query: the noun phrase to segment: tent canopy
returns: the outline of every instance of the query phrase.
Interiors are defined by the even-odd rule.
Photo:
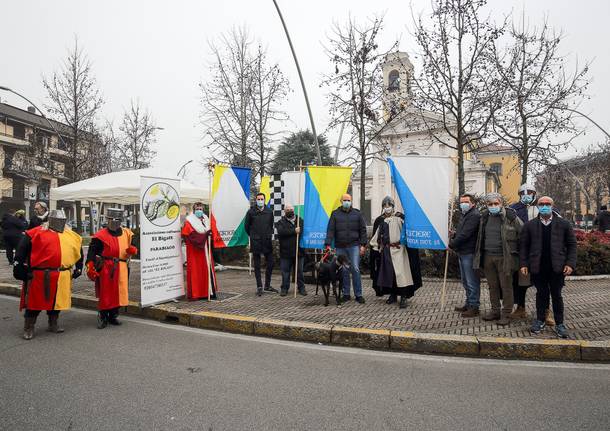
[[[146,176],[173,179],[179,179],[172,175],[165,175],[157,169],[151,168],[115,172],[50,189],[50,200],[82,201],[116,203],[123,204],[140,204],[140,176]],[[180,183],[180,203],[190,203],[201,201],[205,203],[209,203],[209,190],[202,187],[197,187],[181,178]]]

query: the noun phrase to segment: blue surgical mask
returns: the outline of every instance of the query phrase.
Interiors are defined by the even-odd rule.
[[[204,214],[203,210],[195,210],[194,213],[197,218],[202,218]]]
[[[471,207],[472,206],[468,203],[460,203],[460,208],[463,214],[469,211]]]
[[[351,201],[343,201],[342,203],[342,207],[345,209],[349,209],[351,206]]]
[[[552,212],[552,207],[549,205],[539,205],[538,208],[539,213],[542,215],[550,215]]]
[[[500,213],[501,207],[497,206],[492,206],[494,207],[488,207],[489,213],[493,215],[496,215]]]
[[[256,204],[258,208],[263,208],[264,206],[264,200],[256,200]]]
[[[520,199],[521,203],[528,205],[532,203],[533,201],[533,196],[526,194],[524,195],[522,195]]]

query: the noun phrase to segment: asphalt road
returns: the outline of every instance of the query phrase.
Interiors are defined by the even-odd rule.
[[[122,326],[97,331],[93,312],[75,309],[61,315],[66,332],[58,335],[45,332],[46,317],[43,313],[39,319],[36,338],[28,342],[20,338],[23,320],[18,312],[16,298],[0,296],[0,430],[368,430],[577,430],[610,429],[610,365],[546,363],[450,358],[381,352],[297,343],[219,333],[124,317]]]

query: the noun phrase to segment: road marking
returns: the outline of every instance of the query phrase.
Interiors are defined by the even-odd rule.
[[[201,335],[234,339],[249,342],[262,343],[300,349],[348,354],[352,355],[374,357],[382,357],[396,359],[409,359],[417,361],[458,364],[473,364],[489,366],[545,368],[591,370],[605,370],[610,371],[610,364],[600,364],[557,362],[551,362],[478,358],[470,358],[407,353],[403,352],[378,351],[330,345],[304,343],[304,342],[268,338],[251,335],[243,335],[170,324],[141,318],[122,315],[121,320],[143,325],[156,327],[176,331],[193,333]],[[73,308],[67,311],[83,314],[96,315],[96,311],[77,308]],[[0,294],[0,299],[6,299],[17,303],[20,299],[16,297]]]

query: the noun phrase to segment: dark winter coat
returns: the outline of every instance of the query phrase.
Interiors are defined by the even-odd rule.
[[[511,205],[510,208],[513,209],[524,224],[529,221],[528,212],[529,207],[535,206],[535,202],[528,206],[519,201],[519,202]],[[554,215],[559,216],[559,210],[554,207],[553,210]]]
[[[472,207],[471,209],[461,216],[460,220],[457,226],[455,235],[449,242],[449,247],[459,255],[463,255],[474,254],[476,247],[480,221],[480,213],[476,207]]]
[[[597,225],[600,232],[604,232],[608,230],[610,230],[610,211],[604,210],[606,211],[600,211],[596,217],[594,221],[594,225]]]
[[[28,226],[27,219],[18,217],[12,214],[8,213],[3,215],[1,223],[3,234],[4,237],[17,238],[23,236],[24,233]]]
[[[346,248],[360,245],[364,247],[367,243],[366,223],[361,213],[358,209],[352,208],[346,211],[339,207],[333,211],[328,223],[325,245],[332,245],[334,241],[334,248]]]
[[[275,225],[279,242],[280,259],[294,259],[296,252],[296,244],[297,238],[296,229],[297,218],[298,218],[299,227],[302,229],[303,225],[303,221],[300,217],[295,218],[294,223],[289,220],[284,215]],[[304,252],[302,248],[299,248],[299,256],[304,256]]]
[[[575,270],[576,265],[577,245],[576,239],[571,224],[566,220],[557,216],[553,216],[551,223],[551,244],[550,242],[552,268],[554,273],[562,273],[565,265],[569,266]],[[520,267],[527,267],[532,274],[538,274],[540,271],[540,267],[543,243],[542,223],[539,217],[530,221],[524,225],[521,235],[520,252]]]
[[[274,222],[273,212],[266,206],[260,211],[255,205],[248,210],[246,216],[244,226],[246,232],[250,238],[250,252],[257,254],[266,254],[272,252],[272,238],[274,230]]]
[[[519,268],[519,248],[520,234],[523,224],[521,220],[513,209],[504,207],[498,217],[502,217],[501,230],[501,235],[503,256],[502,273],[506,276],[512,276]],[[485,229],[488,221],[491,216],[488,210],[484,209],[481,214],[479,229],[473,262],[473,269],[483,269]]]
[[[35,215],[30,219],[28,229],[32,229],[39,226],[48,221],[48,213],[46,214],[44,218],[41,218],[36,215]]]

